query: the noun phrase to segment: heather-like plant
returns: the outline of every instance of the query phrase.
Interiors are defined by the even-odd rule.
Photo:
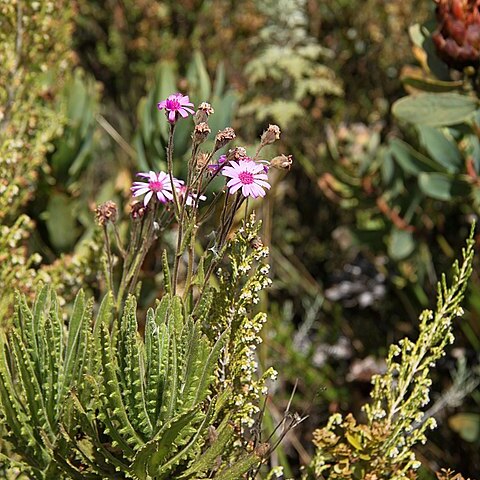
[[[304,478],[333,479],[372,479],[386,478],[397,480],[416,478],[416,471],[420,466],[413,449],[417,443],[426,443],[426,431],[436,425],[434,417],[424,418],[425,408],[430,401],[431,371],[438,360],[446,354],[446,349],[453,341],[453,320],[464,313],[461,306],[468,280],[472,272],[474,246],[473,227],[464,252],[461,266],[457,261],[453,266],[453,276],[449,286],[444,275],[438,285],[437,305],[435,311],[425,310],[420,316],[419,333],[416,341],[406,338],[389,348],[386,373],[373,376],[372,402],[362,407],[367,421],[360,425],[350,413],[345,417],[337,413],[330,417],[327,426],[314,432],[314,443],[317,449],[309,471]]]
[[[32,308],[24,296],[17,296],[12,328],[0,335],[0,413],[12,456],[2,460],[35,479],[70,478],[203,479],[236,480],[258,466],[271,448],[250,432],[258,416],[260,398],[265,392],[265,380],[275,374],[272,369],[258,376],[255,354],[265,314],[252,315],[252,307],[259,301],[259,292],[269,285],[268,266],[264,260],[268,254],[259,237],[260,226],[248,212],[248,203],[264,196],[270,188],[268,170],[284,164],[260,158],[263,148],[279,139],[280,129],[273,124],[265,131],[253,159],[239,146],[219,156],[219,151],[236,137],[231,127],[218,132],[209,152],[201,149],[210,132],[208,120],[214,109],[203,102],[196,111],[188,96],[177,93],[158,103],[158,109],[165,112],[169,128],[166,171],[140,172],[131,189],[133,197],[129,243],[124,245],[116,224],[118,213],[115,203],[109,201],[96,208],[96,219],[104,234],[107,295],[98,307],[80,291],[70,314],[60,308],[56,294],[46,286],[39,292]],[[145,318],[137,312],[137,298],[141,290],[142,266],[147,254],[155,254],[154,245],[162,247],[162,238],[175,224],[176,234],[171,263],[165,247],[160,253],[163,285],[154,308],[148,309]],[[186,180],[175,178],[174,134],[177,123],[193,115],[195,124]],[[214,211],[219,218],[205,253],[198,255],[198,234],[207,216]],[[240,215],[243,219],[241,228],[232,234]],[[212,187],[223,183],[219,193]]]
[[[39,281],[56,284],[62,301],[73,298],[72,293],[88,275],[95,277],[95,244],[84,245],[84,252],[57,258],[48,258],[50,265],[41,267],[41,254],[32,255],[29,246],[39,215],[46,217],[54,246],[65,247],[65,239],[70,247],[70,240],[76,238],[74,219],[68,218],[66,195],[58,191],[48,199],[48,207],[42,203],[44,191],[39,192],[39,177],[48,178],[48,188],[53,190],[52,183],[65,181],[65,170],[70,169],[70,181],[78,180],[77,172],[83,167],[80,154],[74,158],[75,148],[70,130],[63,131],[69,112],[74,116],[77,109],[65,100],[65,84],[70,85],[72,58],[70,47],[72,24],[72,7],[69,2],[21,1],[16,2],[0,1],[0,56],[2,60],[0,67],[0,237],[0,288],[2,292],[0,303],[1,324],[7,321],[6,313],[11,310],[15,287],[32,298]],[[63,132],[67,138],[62,143],[59,139]],[[28,205],[34,197],[36,201],[33,207]],[[39,247],[43,254],[48,248]],[[49,154],[55,148],[55,152],[50,159]]]

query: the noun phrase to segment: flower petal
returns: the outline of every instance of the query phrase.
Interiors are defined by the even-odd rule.
[[[237,177],[235,178],[233,178],[227,182],[227,187],[232,187],[238,184],[242,185],[242,184],[241,180]]]
[[[149,191],[145,196],[144,201],[144,206],[146,207],[153,195],[153,191]]]
[[[136,197],[145,194],[150,190],[147,186],[147,188],[132,189],[135,187],[131,187],[133,188],[131,189],[134,197]]]
[[[269,183],[262,180],[255,179],[254,183],[262,187],[269,189],[271,188],[271,185]]]
[[[236,192],[242,187],[242,183],[239,183],[231,187],[229,187],[229,192],[230,194],[234,194]]]

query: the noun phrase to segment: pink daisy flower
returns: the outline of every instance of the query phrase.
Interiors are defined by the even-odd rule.
[[[264,170],[264,165],[255,162],[250,160],[239,160],[238,162],[232,161],[222,170],[221,174],[232,179],[228,181],[227,185],[230,194],[235,194],[241,187],[243,196],[247,197],[250,196],[254,198],[263,197],[266,195],[265,189],[270,189],[271,187],[268,181],[268,177]]]
[[[137,197],[145,194],[144,201],[144,206],[147,206],[154,194],[161,203],[166,203],[173,200],[173,190],[169,175],[162,171],[156,173],[152,171],[147,173],[141,172],[136,175],[147,179],[147,182],[139,181],[133,183],[131,190],[133,193],[133,197]],[[174,186],[177,188],[180,184],[179,180],[174,179]]]
[[[171,124],[174,124],[178,118],[178,113],[181,117],[186,118],[189,114],[193,114],[195,113],[193,109],[194,105],[189,101],[189,96],[185,96],[180,93],[176,93],[169,96],[166,100],[162,101],[157,104],[157,108],[160,110],[164,109],[167,116],[168,120]]]

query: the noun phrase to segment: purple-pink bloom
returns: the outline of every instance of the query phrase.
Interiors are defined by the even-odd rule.
[[[178,118],[178,114],[185,119],[189,114],[193,114],[195,113],[193,109],[194,105],[190,101],[188,96],[182,95],[181,93],[177,93],[169,96],[166,100],[162,101],[157,104],[157,108],[160,110],[165,109],[168,120],[171,124],[174,124]]]
[[[235,194],[241,187],[243,196],[247,197],[250,196],[254,198],[263,197],[266,195],[265,189],[270,189],[271,187],[268,181],[268,177],[264,171],[264,165],[250,160],[240,160],[237,162],[232,160],[222,171],[222,175],[223,175],[232,179],[228,181],[227,185],[230,194]]]
[[[172,184],[169,175],[162,171],[157,173],[152,171],[148,172],[141,172],[136,175],[147,179],[147,182],[142,181],[134,182],[131,188],[134,197],[140,196],[145,194],[144,200],[143,202],[146,207],[154,194],[161,203],[166,203],[173,200],[173,193]],[[176,179],[174,179],[174,185],[176,189],[180,185],[180,182]]]
[[[227,160],[226,155],[220,155],[217,161],[217,163],[213,163],[207,166],[210,172],[210,173],[214,174],[221,168],[222,168]]]

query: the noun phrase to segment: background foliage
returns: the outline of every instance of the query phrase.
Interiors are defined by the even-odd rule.
[[[288,178],[278,182],[259,211],[264,223],[263,242],[271,246],[273,285],[261,306],[271,312],[257,353],[262,369],[274,365],[281,375],[272,389],[264,422],[269,431],[280,421],[297,381],[291,409],[309,416],[270,457],[271,466],[284,465],[286,476],[298,478],[300,465],[307,465],[316,454],[309,440],[315,427],[325,425],[330,412],[352,412],[357,418],[370,390],[371,375],[383,372],[389,345],[406,335],[416,337],[418,312],[434,303],[436,282],[457,254],[468,231],[470,218],[478,216],[478,178],[480,160],[478,108],[467,77],[438,66],[426,39],[434,27],[434,2],[370,0],[301,0],[278,2],[207,0],[156,1],[152,0],[54,2],[0,1],[0,159],[0,289],[0,317],[12,311],[13,285],[32,298],[38,280],[53,284],[68,312],[81,283],[96,297],[102,290],[99,240],[90,211],[95,204],[113,197],[126,211],[132,171],[163,166],[167,133],[157,114],[155,102],[176,90],[189,93],[195,102],[209,100],[217,112],[218,125],[211,125],[213,133],[231,122],[245,143],[252,143],[267,121],[279,123],[283,131],[280,148],[294,154],[295,165]],[[431,381],[432,410],[440,427],[416,451],[424,466],[423,478],[434,478],[432,472],[448,466],[473,477],[480,469],[480,395],[473,391],[480,347],[480,282],[474,270],[465,318],[455,326],[455,350],[440,360]],[[146,258],[141,309],[155,296],[157,258]],[[431,111],[434,97],[440,108],[457,103],[445,120]],[[178,130],[180,157],[188,152],[188,129]],[[413,106],[407,94],[422,93],[428,113],[423,119],[417,97]],[[277,153],[272,147],[264,153],[271,158]]]

